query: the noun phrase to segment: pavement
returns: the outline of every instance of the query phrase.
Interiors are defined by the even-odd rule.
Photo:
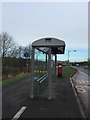
[[[2,117],[3,119],[7,118],[11,118],[9,119],[13,118],[14,115],[21,107],[22,102],[26,100],[25,99],[29,96],[30,92],[30,85],[31,79],[29,78],[25,78],[27,79],[20,80],[12,85],[8,86],[4,88],[2,88]]]
[[[81,110],[79,106],[81,105],[79,104],[78,104],[76,96],[73,88],[69,78],[67,78],[63,76],[61,78],[57,77],[56,81],[54,78],[54,74],[52,72],[52,99],[50,100],[47,99],[48,93],[48,89],[47,87],[39,97],[35,97],[32,99],[29,98],[30,85],[29,87],[29,85],[30,79],[24,80],[19,81],[19,83],[14,85],[11,87],[9,87],[4,90],[3,91],[3,120],[6,118],[8,118],[13,120],[17,117],[18,115],[19,119],[34,118],[78,118],[80,119],[85,118],[83,115]],[[13,90],[13,94],[12,92]],[[13,95],[14,93],[14,97]],[[13,117],[14,119],[12,119]]]
[[[21,118],[82,118],[82,115],[79,108],[74,92],[71,84],[69,78],[61,77],[63,78],[57,78],[57,79],[55,82],[52,78],[52,99],[50,100],[47,99],[47,94],[48,96],[47,89],[44,91],[44,93],[37,98],[38,97],[31,99],[28,97],[23,103],[21,107],[26,107],[26,109],[20,117]]]

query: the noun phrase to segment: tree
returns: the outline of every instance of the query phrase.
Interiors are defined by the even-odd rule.
[[[0,35],[0,58],[2,55],[1,51],[2,51],[1,47],[1,43],[2,35]]]
[[[9,57],[14,57],[18,58],[18,46],[14,45],[16,46],[13,48],[13,52],[12,50],[11,53]]]
[[[23,58],[24,56],[25,48],[27,47],[19,46],[18,47],[17,51],[18,53],[18,58]]]
[[[15,46],[15,42],[14,42],[12,37],[10,36],[9,35],[7,32],[3,32],[0,36],[0,43],[1,55],[2,57],[6,57],[11,55],[11,54],[14,50]]]

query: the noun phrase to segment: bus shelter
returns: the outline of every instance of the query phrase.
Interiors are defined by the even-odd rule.
[[[47,69],[48,79],[48,99],[50,100],[52,99],[51,90],[51,55],[52,53],[55,57],[55,73],[54,71],[55,75],[55,80],[56,78],[56,72],[57,58],[57,54],[64,54],[65,48],[65,42],[59,39],[55,38],[50,38],[50,37],[48,38],[42,38],[33,42],[32,44],[32,48],[31,63],[31,89],[30,98],[34,98],[34,73],[35,75],[34,71],[35,65],[34,67],[35,54],[34,56],[35,52],[35,48],[36,49],[46,54]],[[48,61],[47,59],[48,57]]]

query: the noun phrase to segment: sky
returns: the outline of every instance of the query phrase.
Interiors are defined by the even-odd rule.
[[[68,52],[68,50],[71,51],[69,56],[71,61],[82,61],[87,59],[88,57],[88,3],[86,2],[3,2],[2,5],[2,31],[5,31],[9,33],[14,39],[17,44],[24,46],[26,46],[31,43],[40,38],[47,37],[54,37],[65,41],[66,46],[64,55],[60,55],[59,54],[58,59],[65,60],[67,60]],[[73,52],[73,50],[76,50],[76,52]]]

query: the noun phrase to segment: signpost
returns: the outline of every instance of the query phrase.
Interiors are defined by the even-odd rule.
[[[24,55],[25,58],[28,58],[29,57],[29,53],[27,52],[25,52]]]
[[[30,53],[26,52],[25,51],[24,56],[26,59],[26,60],[27,72],[28,74],[28,62],[29,54]]]

